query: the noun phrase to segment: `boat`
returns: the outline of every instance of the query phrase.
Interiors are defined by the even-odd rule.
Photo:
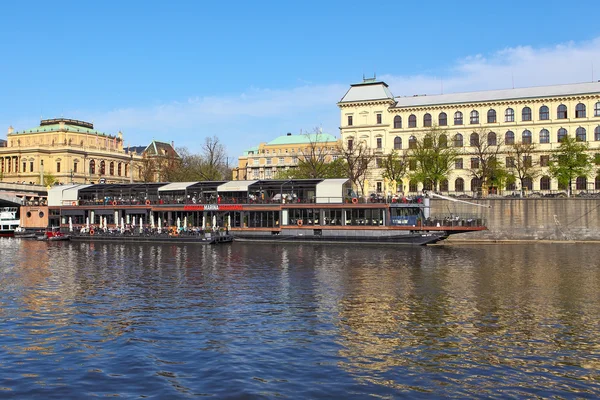
[[[19,227],[21,221],[17,218],[18,208],[16,207],[5,207],[0,209],[0,237],[15,237],[15,232]]]
[[[71,235],[62,233],[58,228],[52,228],[48,230],[42,235],[37,236],[37,240],[46,241],[66,241],[71,240]]]
[[[348,179],[285,180],[221,181],[113,184],[66,185],[50,189],[48,196],[50,223],[59,225],[63,232],[73,231],[72,240],[112,241],[206,242],[199,237],[193,239],[188,233],[177,236],[156,234],[164,227],[176,232],[227,231],[223,236],[238,241],[299,242],[324,243],[426,245],[440,242],[452,235],[487,230],[481,210],[482,205],[432,193],[418,193],[366,196],[357,195]]]

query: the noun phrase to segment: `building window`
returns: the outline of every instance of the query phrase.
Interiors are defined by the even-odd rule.
[[[457,133],[454,138],[454,147],[463,147],[463,138],[462,134],[458,133]]]
[[[539,142],[542,143],[550,143],[550,134],[548,130],[547,129],[543,129],[540,131],[539,138]]]
[[[522,110],[522,121],[531,121],[532,119],[532,113],[531,108],[527,107],[524,107]]]
[[[510,131],[507,131],[505,135],[505,144],[508,145],[512,145],[515,143],[515,139],[514,132]]]
[[[470,146],[477,147],[475,146],[479,146],[479,135],[476,133],[472,133],[470,136]]]
[[[353,148],[353,139],[348,139],[347,144],[347,146],[348,150],[352,150]]]
[[[473,158],[471,158],[471,169],[478,169],[479,167],[479,158],[475,157]]]
[[[353,124],[353,115],[352,117],[351,115],[347,117],[347,124],[348,126],[352,126]]]
[[[549,108],[546,106],[541,106],[539,112],[539,119],[542,120],[549,120],[550,115],[549,112]]]
[[[550,178],[551,177],[545,176],[540,179],[540,190],[550,190],[550,182],[551,182]]]
[[[272,159],[270,158],[266,158],[266,165],[271,165],[272,163]]]
[[[479,112],[475,110],[472,110],[470,114],[470,123],[473,124],[479,124]]]
[[[122,163],[119,162],[117,165],[117,174],[118,176],[122,176]]]
[[[457,158],[455,161],[455,169],[463,169],[463,159],[461,158]]]
[[[531,144],[532,142],[532,135],[531,131],[527,130],[524,130],[522,134],[522,143],[527,144]]]
[[[395,150],[399,150],[402,149],[402,139],[398,136],[394,138],[394,148]]]
[[[586,116],[586,107],[583,103],[579,103],[576,107],[575,117],[578,118],[585,118]]]
[[[32,161],[30,161],[30,172],[33,172],[34,166],[34,162]]]
[[[439,126],[447,126],[447,114],[443,112],[439,114],[438,118],[438,122]]]
[[[561,105],[558,106],[557,111],[557,119],[567,119],[568,114],[567,112],[567,108],[566,106],[561,104]]]
[[[298,157],[293,157],[292,160],[293,164],[297,164],[298,162]]]
[[[416,137],[412,136],[409,139],[409,149],[416,149],[417,145],[417,141]]]
[[[455,181],[455,191],[459,192],[463,192],[464,190],[464,179],[462,178],[457,178]]]
[[[90,160],[89,165],[89,173],[91,174],[95,174],[95,162],[94,160]]]
[[[409,125],[407,126],[410,128],[415,128],[417,125],[417,120],[415,115],[413,114],[412,113],[409,117],[408,122]]]
[[[60,161],[57,161],[56,166],[56,172],[59,173],[61,172],[61,165]]]
[[[432,125],[432,119],[431,114],[427,113],[426,113],[423,118],[423,126],[426,127],[431,127]]]
[[[600,141],[600,125],[596,127],[594,131],[594,135],[595,141]]]
[[[253,162],[253,166],[259,166],[259,161],[258,159],[254,159]]]
[[[440,191],[444,192],[448,192],[449,190],[449,184],[448,179],[442,179],[440,183]]]
[[[576,178],[576,190],[587,190],[587,179],[585,176],[581,176]]]
[[[515,161],[514,157],[506,157],[505,163],[507,168],[514,168],[515,166]]]
[[[377,112],[376,117],[377,124],[382,124],[382,114],[378,113]]]
[[[488,146],[496,146],[497,144],[497,136],[495,132],[489,132],[487,136],[487,140]]]
[[[409,181],[409,191],[412,192],[417,192],[418,188],[418,182],[416,180],[413,180]]]
[[[462,112],[458,111],[454,113],[454,125],[463,125],[463,116]]]
[[[505,122],[514,122],[514,110],[511,108],[507,108],[505,112]]]
[[[398,115],[394,117],[394,129],[401,129],[402,127],[402,120],[401,116]]]
[[[99,173],[100,175],[104,175],[106,174],[105,165],[105,161],[101,161],[100,164],[100,169]]]
[[[540,167],[547,167],[549,166],[550,156],[548,155],[541,155],[540,158]]]
[[[448,144],[447,136],[445,134],[441,134],[439,137],[438,142],[440,148],[447,148]]]
[[[114,162],[111,162],[109,165],[109,171],[111,176],[114,176]]]
[[[410,159],[409,162],[409,170],[411,171],[415,171],[417,167],[417,161],[413,159]]]
[[[581,142],[585,142],[586,140],[586,129],[582,127],[578,127],[576,131],[576,141]]]
[[[278,160],[278,164],[284,164],[284,158],[282,157],[281,156]]]
[[[25,172],[26,172],[26,161],[23,161],[22,166],[22,171]]]
[[[526,155],[524,156],[523,157],[523,166],[526,167],[531,167],[532,165],[532,156]]]
[[[382,139],[383,138],[379,137],[377,138],[376,139],[376,143],[377,149],[382,149]]]
[[[594,110],[594,115],[595,117],[599,117],[600,115],[600,102],[596,102],[598,103],[595,103]]]
[[[490,123],[496,123],[496,112],[494,109],[490,109],[487,113],[487,122]]]
[[[564,128],[560,128],[558,131],[557,136],[557,140],[559,143],[562,142],[567,135],[568,134],[566,129]]]

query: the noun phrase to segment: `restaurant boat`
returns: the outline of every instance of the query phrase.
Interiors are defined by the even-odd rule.
[[[11,237],[15,236],[15,231],[19,229],[20,221],[18,217],[17,219],[18,207],[5,207],[0,209],[0,237]]]
[[[90,232],[110,232],[114,235],[129,236],[128,240],[171,241],[173,236],[164,234],[165,230],[183,237],[192,233],[229,236],[240,241],[310,242],[327,243],[331,242],[424,245],[439,242],[454,234],[486,230],[485,222],[477,210],[479,205],[442,196],[387,196],[375,195],[367,197],[356,196],[347,179],[307,179],[302,180],[207,181],[197,182],[68,185],[52,188],[48,195],[50,225],[60,225],[63,230],[74,229],[73,239],[106,240],[104,235],[90,235]],[[443,212],[432,212],[432,202],[449,203],[434,208]]]

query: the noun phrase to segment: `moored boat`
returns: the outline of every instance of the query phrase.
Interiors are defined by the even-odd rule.
[[[0,237],[15,237],[15,230],[19,229],[20,222],[17,217],[18,209],[17,207],[5,207],[0,209]]]

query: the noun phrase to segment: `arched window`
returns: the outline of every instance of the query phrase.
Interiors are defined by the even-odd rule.
[[[416,149],[417,145],[417,140],[415,136],[411,136],[409,139],[409,149]]]
[[[542,120],[549,120],[549,108],[546,106],[541,106],[539,112],[539,119]]]
[[[568,115],[566,106],[561,104],[557,108],[557,119],[566,119]]]
[[[415,128],[417,125],[417,120],[415,115],[413,114],[412,113],[409,117],[408,122],[408,127],[411,128]]]
[[[454,113],[454,125],[463,125],[463,116],[462,112],[458,111]]]
[[[566,129],[564,128],[560,128],[557,133],[557,140],[559,143],[563,141],[563,140],[567,135],[568,134]]]
[[[507,131],[505,135],[505,144],[508,145],[512,145],[515,143],[515,139],[514,132],[510,131]]]
[[[448,192],[449,190],[449,184],[447,179],[442,179],[440,183],[440,191],[444,192]]]
[[[472,133],[470,136],[470,146],[474,146],[474,147],[479,145],[479,135],[476,133]]]
[[[99,174],[101,175],[105,175],[106,173],[105,165],[105,161],[101,161],[100,164],[100,169]]]
[[[598,175],[597,177],[596,175],[595,182],[595,188],[596,190],[600,190],[600,175]]]
[[[576,190],[587,190],[587,177],[583,176],[579,176],[581,177],[577,177],[576,182]]]
[[[462,178],[457,178],[455,181],[455,191],[458,192],[464,192],[464,179]]]
[[[511,108],[507,108],[505,112],[505,122],[514,122],[514,110]]]
[[[394,129],[401,129],[402,127],[402,120],[401,116],[398,115],[394,117]]]
[[[493,132],[489,132],[487,136],[487,139],[488,145],[493,146],[497,145],[497,137],[495,133]]]
[[[411,180],[409,183],[409,192],[417,192],[418,188],[418,182],[415,180]]]
[[[423,183],[423,190],[427,190],[428,191],[433,190],[433,182],[430,180],[425,180]]]
[[[447,126],[447,114],[443,112],[439,114],[438,118],[438,122],[439,126]]]
[[[594,115],[595,117],[599,117],[600,115],[600,102],[596,102],[598,103],[595,103],[594,110]]]
[[[522,121],[531,121],[532,119],[532,113],[531,108],[527,107],[524,107],[522,110]]]
[[[470,123],[473,124],[479,124],[479,112],[475,110],[472,110],[470,114]]]
[[[600,125],[596,127],[594,131],[594,135],[595,141],[600,141]]]
[[[462,134],[458,133],[454,136],[454,147],[463,147],[463,138]]]
[[[403,149],[402,148],[402,141],[401,137],[398,137],[398,136],[394,138],[394,149],[397,150]]]
[[[89,173],[91,174],[95,174],[95,160],[90,160],[89,165]]]
[[[490,109],[487,113],[487,122],[490,123],[496,123],[496,112],[494,109]]]
[[[423,126],[426,127],[431,127],[432,125],[432,118],[431,114],[427,113],[426,113],[423,118]]]
[[[550,190],[550,185],[551,181],[550,177],[546,176],[543,176],[540,180],[540,190]]]
[[[438,141],[440,149],[441,148],[446,148],[448,144],[447,141],[447,137],[445,134],[441,134],[439,137]]]
[[[471,191],[476,192],[477,192],[480,190],[481,186],[481,180],[478,178],[472,178],[471,181]]]
[[[115,169],[114,168],[114,162],[110,162],[109,167],[109,171],[110,175],[114,176]]]
[[[524,177],[522,181],[522,188],[527,189],[525,190],[532,191],[533,189],[533,182],[531,178],[529,177]]]
[[[120,176],[122,175],[122,163],[118,163],[117,168],[117,175]]]
[[[532,135],[531,131],[527,130],[524,130],[522,134],[522,143],[527,144],[531,144],[532,142]]]
[[[550,143],[550,134],[548,130],[547,129],[543,129],[540,131],[539,138],[539,142],[542,143]]]
[[[585,118],[586,116],[586,106],[582,103],[580,103],[576,105],[576,109],[575,116],[577,118]]]
[[[129,167],[126,163],[125,165],[124,172],[124,176],[127,177],[129,172]]]
[[[582,127],[578,127],[576,131],[576,141],[580,142],[584,142],[587,140],[586,137],[586,129]]]

